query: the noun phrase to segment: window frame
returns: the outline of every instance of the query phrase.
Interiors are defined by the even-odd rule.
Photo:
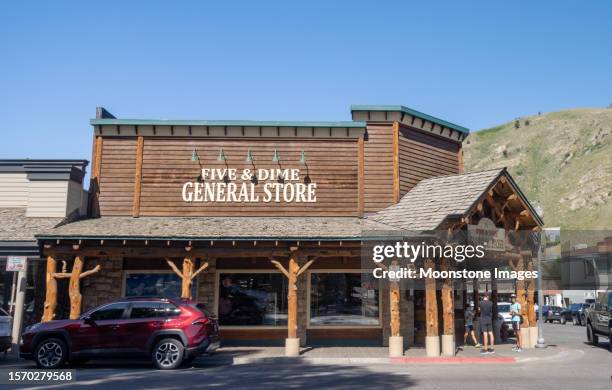
[[[351,273],[356,274],[361,274],[368,273],[367,270],[353,269],[315,269],[306,271],[307,279],[307,322],[306,329],[382,329],[382,317],[383,313],[382,298],[383,292],[380,279],[378,279],[378,306],[379,310],[378,317],[378,325],[311,325],[311,306],[312,274],[330,274],[334,273],[347,274]]]
[[[284,277],[277,269],[271,269],[269,269],[217,269],[215,273],[214,311],[213,312],[218,319],[219,317],[218,311],[219,301],[220,274],[253,274],[257,273],[266,274],[278,274]],[[287,329],[287,325],[219,325],[219,329],[240,330],[275,329]]]
[[[177,277],[179,276],[170,269],[166,270],[157,270],[141,269],[136,270],[123,270],[122,275],[121,298],[135,298],[126,296],[127,282],[127,277],[131,274],[171,274]],[[192,297],[193,300],[197,300],[198,296],[199,284],[198,280],[200,275],[198,275],[192,282],[192,289],[195,290]],[[181,298],[179,296],[175,298]]]

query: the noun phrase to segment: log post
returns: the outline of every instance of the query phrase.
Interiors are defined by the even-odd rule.
[[[436,283],[435,279],[430,277],[425,279],[426,311],[426,352],[427,356],[434,357],[440,355],[440,344],[438,320],[438,309],[436,293]],[[435,270],[435,266],[432,259],[427,259],[425,262],[425,269]]]
[[[493,271],[491,274],[491,299],[492,305],[493,327],[493,336],[496,343],[501,343],[501,328],[503,324],[499,322],[498,313],[499,313],[498,304],[499,299],[498,294],[498,289],[497,280]]]
[[[70,310],[70,319],[77,319],[81,312],[81,308],[82,296],[80,292],[80,278],[82,273],[83,267],[83,262],[81,257],[77,256],[74,261],[72,271],[70,275],[69,284]]]
[[[444,279],[441,293],[442,301],[443,326],[442,347],[443,354],[447,356],[455,356],[455,351],[454,308],[453,285],[452,279],[448,278]],[[449,258],[443,258],[441,261],[441,271],[450,271]]]
[[[183,261],[182,268],[182,272],[177,268],[173,261],[168,258],[165,259],[170,268],[181,278],[182,283],[181,294],[181,298],[188,299],[192,299],[191,288],[194,278],[200,273],[204,271],[208,268],[208,262],[205,262],[198,270],[194,272],[195,264],[193,258],[189,257],[185,257]]]
[[[54,276],[56,272],[57,262],[53,256],[48,256],[46,264],[46,294],[45,299],[43,316],[40,322],[45,322],[53,320],[55,316],[55,312],[57,307],[57,282]]]
[[[535,295],[536,279],[529,279],[527,286],[527,314],[529,325],[529,347],[534,348],[537,342],[538,334],[535,307]],[[527,271],[533,271],[533,260],[534,259],[530,258],[527,265]]]
[[[299,276],[301,275],[311,266],[315,259],[310,260],[301,267],[298,265],[297,256],[297,248],[291,248],[291,252],[289,260],[289,266],[287,270],[281,263],[270,257],[271,262],[288,280],[288,318],[287,322],[288,334],[286,341],[286,356],[299,356],[299,349],[298,326],[297,316],[298,310],[298,296],[297,281]]]
[[[390,317],[390,326],[389,349],[389,357],[398,357],[403,356],[404,350],[404,345],[400,330],[401,325],[400,308],[400,297],[401,299],[400,285],[398,279],[389,280]],[[394,268],[399,267],[399,263],[395,260],[390,263]]]
[[[527,303],[525,288],[525,280],[518,279],[516,282],[516,297],[517,301],[520,305],[521,309],[521,317],[523,318],[523,322],[521,325],[521,339],[522,343],[521,347],[527,348],[529,344],[529,330],[528,332],[529,323]],[[524,260],[523,255],[519,255],[515,265],[511,259],[510,261],[510,265],[513,270],[518,271],[524,271]]]
[[[288,324],[287,322],[288,330],[288,338],[297,338],[297,275],[299,268],[296,257],[295,255],[292,255],[289,260],[288,279]]]

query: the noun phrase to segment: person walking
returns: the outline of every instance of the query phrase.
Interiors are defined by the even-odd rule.
[[[517,302],[516,295],[512,294],[511,296],[512,304],[510,307],[510,311],[513,331],[514,331],[516,342],[515,346],[513,347],[513,351],[518,352],[522,352],[521,345],[522,344],[520,328],[521,320],[521,314],[520,316],[521,309],[521,305]]]
[[[469,307],[465,311],[464,320],[465,318],[464,345],[467,345],[467,340],[470,334],[476,348],[478,348],[482,346],[477,340],[475,335],[473,323],[475,315],[476,315],[474,302],[470,302]]]
[[[489,299],[489,293],[485,293],[482,301],[481,301],[479,306],[480,310],[480,324],[481,330],[483,334],[483,340],[484,346],[480,353],[484,355],[489,354],[495,354],[494,348],[493,325],[493,303]]]

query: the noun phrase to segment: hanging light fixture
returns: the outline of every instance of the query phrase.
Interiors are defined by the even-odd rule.
[[[192,152],[191,159],[191,161],[199,161],[199,157],[195,148],[194,148]]]
[[[275,148],[274,153],[272,159],[273,162],[280,162],[280,155]]]
[[[301,151],[300,159],[300,163],[304,164],[306,167],[306,174],[303,180],[306,185],[310,184],[312,181],[309,175],[309,168],[307,162],[306,154],[304,150]]]
[[[258,184],[258,179],[256,175],[256,169],[254,161],[254,157],[250,149],[247,150],[247,155],[245,159],[245,162],[249,162],[252,164],[253,168],[253,172],[250,178],[251,183],[256,184],[254,185]]]
[[[221,161],[225,162],[227,159],[224,153],[223,149],[220,149],[219,155],[218,156],[217,161]]]

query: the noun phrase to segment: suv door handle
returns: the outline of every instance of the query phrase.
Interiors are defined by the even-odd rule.
[[[160,321],[157,321],[153,322],[153,325],[157,327],[161,327],[163,324],[164,323]]]
[[[119,329],[120,327],[120,325],[111,325],[110,328],[113,329]]]

